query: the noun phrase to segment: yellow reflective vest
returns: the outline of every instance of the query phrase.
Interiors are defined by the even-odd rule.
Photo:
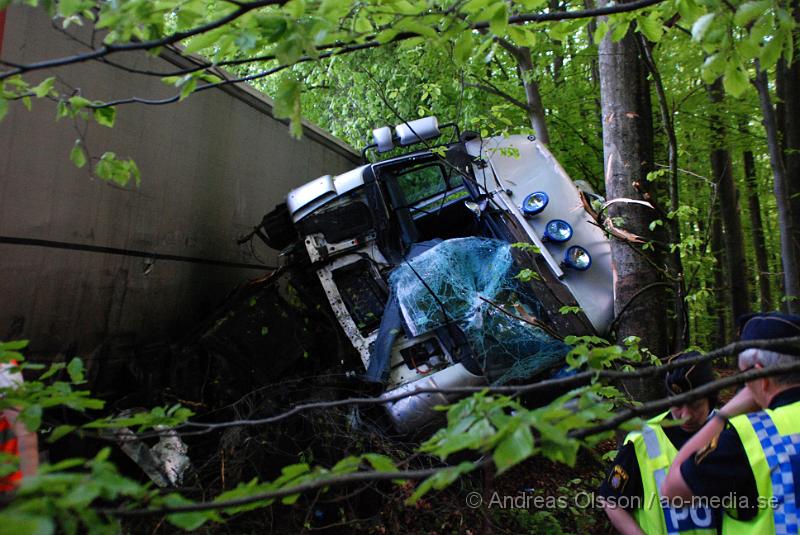
[[[648,421],[641,432],[632,432],[626,437],[625,442],[632,442],[634,447],[643,485],[643,506],[635,509],[633,515],[639,526],[647,535],[662,534],[716,534],[720,515],[708,508],[678,508],[668,507],[666,500],[661,497],[660,488],[677,453],[676,449],[664,432],[660,422],[667,416],[668,411]]]
[[[753,519],[744,522],[726,514],[723,520],[723,535],[747,533],[768,534],[797,534],[800,526],[798,519],[798,493],[800,481],[800,401],[772,410],[768,409],[731,418],[730,422],[737,432],[741,440],[754,476],[759,497],[758,512]]]

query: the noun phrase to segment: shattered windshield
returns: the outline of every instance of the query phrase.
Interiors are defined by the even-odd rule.
[[[569,350],[568,346],[535,324],[546,316],[543,306],[527,286],[514,277],[520,271],[514,261],[510,244],[498,240],[470,237],[444,241],[394,270],[390,277],[391,288],[397,297],[406,327],[413,336],[425,334],[453,322],[463,331],[470,343],[475,359],[491,383],[498,384],[529,377],[561,362]]]

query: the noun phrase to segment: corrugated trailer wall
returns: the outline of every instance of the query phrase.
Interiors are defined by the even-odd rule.
[[[135,159],[142,172],[141,186],[122,189],[95,178],[70,163],[68,155],[77,136],[72,119],[55,120],[55,103],[36,101],[30,113],[17,101],[0,124],[0,339],[29,338],[33,353],[52,354],[70,349],[84,355],[107,337],[129,333],[139,341],[155,340],[181,332],[216,306],[238,283],[263,274],[248,247],[235,244],[238,237],[246,233],[294,187],[323,174],[339,174],[359,161],[352,148],[309,124],[301,141],[290,138],[286,125],[271,116],[271,100],[251,89],[230,86],[193,95],[181,103],[164,106],[128,105],[119,107],[114,129],[89,124],[85,138],[92,157],[107,151]],[[2,59],[24,64],[87,50],[58,32],[43,11],[12,5],[5,14],[2,42]],[[95,62],[38,73],[30,79],[36,81],[56,74],[60,91],[70,87],[88,97],[107,100],[126,97],[163,98],[175,94],[157,78],[132,74]],[[176,58],[153,58],[139,53],[111,57],[121,64],[158,72],[174,71]],[[277,259],[269,249],[258,243],[258,257],[271,265]]]

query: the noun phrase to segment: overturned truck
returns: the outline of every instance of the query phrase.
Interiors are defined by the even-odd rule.
[[[338,323],[336,336],[358,357],[355,361],[339,360],[353,379],[375,386],[385,396],[420,389],[527,382],[561,373],[569,347],[562,340],[568,334],[605,334],[613,318],[613,291],[609,240],[587,210],[596,194],[576,186],[545,146],[531,136],[483,137],[471,132],[460,134],[454,125],[439,126],[434,116],[373,131],[375,143],[364,150],[364,155],[402,154],[365,164],[340,175],[320,177],[288,193],[286,201],[267,214],[252,234],[280,253],[283,267],[259,284],[287,293],[280,274],[289,273],[294,285],[316,285],[322,292],[301,292],[307,302],[313,294],[320,301],[309,308],[323,309]],[[422,429],[436,417],[432,407],[454,400],[452,395],[424,393],[385,404],[393,426],[403,433]],[[250,316],[247,330],[255,339],[273,334],[258,322],[284,322],[273,329],[307,329],[291,326],[292,317],[251,319],[256,312],[250,310],[226,317],[229,324]],[[310,358],[340,359],[332,339],[327,350]],[[209,338],[224,336],[225,321],[217,320]],[[441,143],[443,130],[453,128],[452,141]],[[235,343],[248,343],[240,336]]]

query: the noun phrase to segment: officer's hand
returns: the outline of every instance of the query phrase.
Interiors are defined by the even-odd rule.
[[[744,387],[737,394],[720,409],[723,414],[728,418],[742,414],[757,411],[761,408],[754,399],[753,394],[750,388]]]

